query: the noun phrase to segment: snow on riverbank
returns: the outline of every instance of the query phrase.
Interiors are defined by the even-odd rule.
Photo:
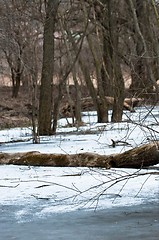
[[[32,205],[39,204],[40,209],[38,214],[45,214],[51,212],[70,211],[82,208],[86,209],[103,208],[109,208],[115,206],[121,206],[138,204],[149,201],[158,201],[159,195],[159,175],[149,175],[150,170],[143,170],[141,171],[129,169],[113,169],[109,170],[99,169],[77,168],[62,168],[7,166],[0,166],[0,204],[9,204]],[[31,134],[31,129],[27,128],[23,129],[18,128],[5,130],[0,131],[0,152],[16,152],[39,151],[45,153],[65,153],[69,154],[83,152],[93,152],[101,154],[109,154],[122,152],[147,142],[158,139],[159,128],[158,124],[159,108],[155,107],[151,112],[151,108],[138,108],[136,113],[125,112],[122,123],[111,124],[113,123],[99,124],[96,123],[96,114],[93,112],[83,114],[83,120],[86,125],[78,129],[66,127],[67,121],[64,119],[60,120],[57,135],[48,137],[41,137],[40,144],[32,145]],[[117,146],[113,149],[111,139],[118,142]],[[147,175],[137,176],[144,173]],[[69,123],[72,120],[68,119]]]
[[[122,206],[138,204],[151,200],[151,202],[158,201],[159,193],[159,176],[153,175],[147,175],[139,176],[136,178],[131,178],[131,174],[134,173],[134,170],[119,170],[114,169],[106,171],[105,170],[82,168],[60,168],[34,167],[0,166],[0,203],[6,205],[12,205],[16,204],[21,205],[34,205],[38,204],[42,207],[38,214],[42,214],[46,212],[54,212],[69,211],[81,209],[109,208],[115,206]],[[136,173],[138,175],[144,171]],[[128,180],[123,176],[128,176]],[[123,178],[123,181],[118,181]]]
[[[43,153],[67,153],[67,154],[83,152],[95,152],[101,154],[108,154],[119,153],[148,142],[150,141],[158,140],[159,130],[158,118],[159,116],[159,108],[155,107],[151,112],[151,108],[138,108],[135,113],[125,112],[122,123],[108,123],[102,124],[96,123],[97,119],[95,112],[83,113],[83,121],[85,125],[79,128],[71,127],[66,127],[67,123],[66,119],[61,119],[58,124],[57,135],[53,136],[45,137],[40,137],[40,144],[32,145],[32,132],[31,128],[21,128],[2,130],[0,132],[0,143],[6,143],[0,145],[0,151],[5,152],[16,152],[39,151]],[[111,139],[120,143],[114,148],[111,147],[112,143]],[[69,123],[71,123],[71,119],[68,119]],[[20,142],[21,139],[24,142]]]

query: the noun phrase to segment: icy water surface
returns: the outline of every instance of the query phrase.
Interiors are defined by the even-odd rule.
[[[0,166],[0,240],[96,240],[119,240],[136,239],[159,240],[159,175],[145,175],[139,176],[114,185],[114,181],[116,182],[118,176],[123,176],[134,173],[135,170],[119,170],[113,169],[109,170],[99,169],[77,168],[50,168],[46,167],[36,168],[20,166],[8,166]],[[109,184],[113,184],[110,188]]]
[[[52,213],[41,216],[37,215],[41,207],[37,205],[27,206],[5,205],[0,205],[0,240],[50,240],[99,240],[110,240],[115,239],[119,240],[136,239],[159,240],[159,204],[148,202],[146,204],[136,205],[137,206],[118,207],[95,211],[86,211],[82,210],[62,213]]]

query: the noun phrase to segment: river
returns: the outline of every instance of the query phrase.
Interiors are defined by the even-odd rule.
[[[117,207],[94,211],[95,210],[79,210],[67,212],[40,214],[42,208],[39,204],[27,206],[21,205],[0,205],[0,240],[68,240],[112,240],[116,239],[119,240],[136,239],[159,240],[159,203],[153,202],[146,202],[148,203],[133,206]]]

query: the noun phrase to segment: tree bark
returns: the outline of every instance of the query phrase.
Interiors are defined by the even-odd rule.
[[[18,96],[19,91],[20,87],[21,79],[22,75],[21,66],[21,61],[19,58],[17,61],[17,70],[13,72],[15,73],[13,74],[12,75],[12,84],[13,82],[12,91],[12,98],[17,98]]]
[[[108,169],[112,167],[119,168],[130,168],[141,169],[145,167],[154,165],[159,163],[159,153],[158,149],[159,145],[159,141],[154,143],[146,144],[136,148],[132,149],[120,154],[108,155],[102,155],[91,153],[83,153],[68,155],[70,154],[43,154],[39,152],[35,152],[21,153],[14,154],[0,153],[0,164],[11,164],[18,165],[37,166],[41,166],[64,167],[99,167]]]
[[[154,41],[154,36],[152,36],[152,31],[149,17],[150,11],[150,4],[148,1],[138,0],[135,1],[136,5],[136,8],[133,1],[132,0],[128,0],[128,2],[131,11],[134,24],[134,27],[136,34],[134,34],[135,39],[134,39],[137,57],[133,59],[133,66],[131,67],[132,75],[132,79],[131,90],[141,96],[145,96],[145,94],[152,93],[153,91],[153,86],[155,86],[156,90],[157,94],[158,93],[158,89],[154,75],[154,67],[155,51],[152,49],[155,48]]]
[[[53,36],[55,29],[56,16],[59,2],[58,0],[55,1],[49,0],[47,4],[46,15],[45,23],[44,28],[44,32],[43,53],[43,64],[42,69],[41,86],[40,91],[39,112],[39,120],[38,127],[39,135],[52,135],[51,122],[52,98],[52,86],[54,62],[54,36]]]
[[[103,39],[103,62],[101,72],[103,87],[106,96],[110,96],[114,97],[114,102],[112,116],[111,118],[112,122],[120,122],[122,118],[123,110],[123,103],[125,95],[124,82],[122,74],[120,65],[119,50],[119,33],[118,18],[120,14],[119,6],[119,1],[106,0],[101,0],[101,1],[105,7],[105,9],[101,15],[100,22],[102,27]]]

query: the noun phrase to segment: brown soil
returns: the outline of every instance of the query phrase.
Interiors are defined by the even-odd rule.
[[[27,126],[31,124],[31,98],[27,97],[30,95],[24,91],[21,90],[17,99],[11,97],[12,93],[11,91],[11,87],[1,86],[0,87],[0,130],[5,128],[18,127],[22,127]]]

